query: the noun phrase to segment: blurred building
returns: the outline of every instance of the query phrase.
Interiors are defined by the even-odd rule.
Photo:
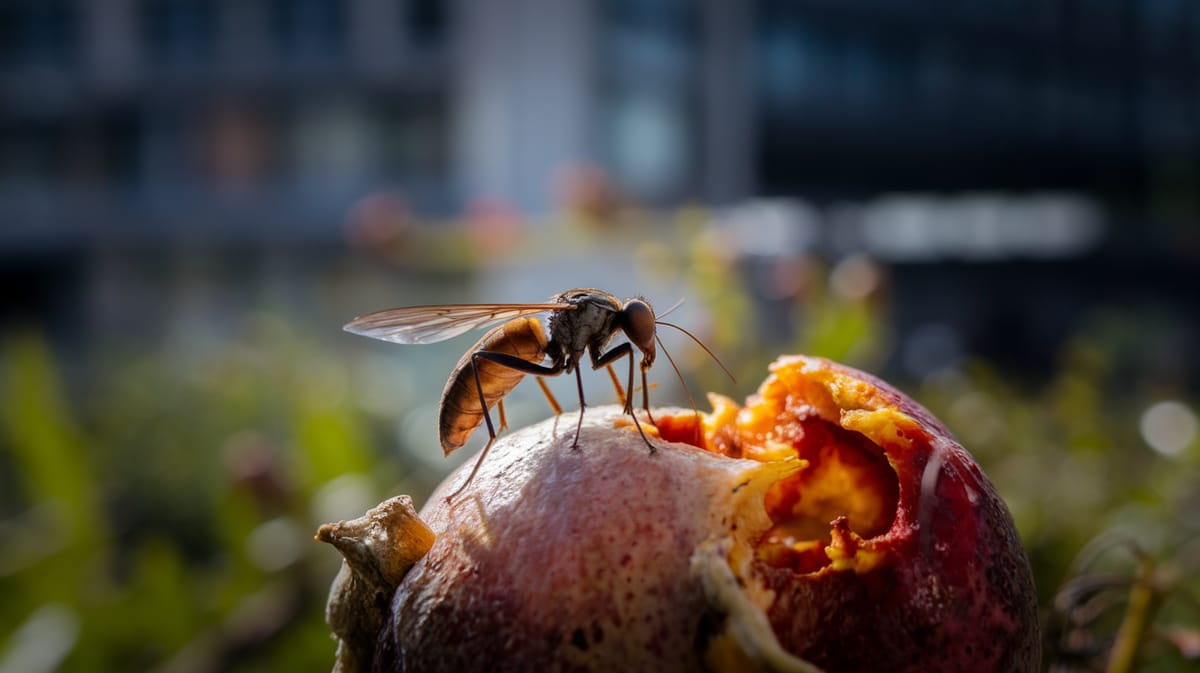
[[[1131,276],[1159,273],[1168,286],[1195,286],[1200,233],[1200,5],[1184,0],[999,0],[963,4],[933,0],[694,0],[346,0],[4,0],[0,8],[0,244],[7,306],[54,304],[55,288],[78,287],[98,249],[173,250],[191,245],[254,251],[270,246],[317,247],[341,243],[343,216],[355,201],[379,189],[397,192],[414,212],[455,217],[476,197],[497,198],[534,214],[553,209],[555,176],[572,163],[600,165],[624,193],[653,206],[695,200],[720,206],[758,195],[802,196],[823,208],[893,193],[1062,192],[1097,199],[1105,209],[1104,245],[1131,261],[1117,272]]]
[[[638,197],[664,203],[688,197],[719,203],[763,193],[839,197],[872,195],[882,190],[1079,189],[1124,194],[1146,189],[1156,165],[1194,161],[1200,142],[1200,7],[1183,0],[1001,0],[978,3],[859,0],[725,2],[672,0],[509,0],[441,2],[434,0],[6,0],[0,7],[0,148],[6,247],[20,241],[116,235],[171,237],[162,219],[193,230],[185,211],[232,235],[252,235],[285,220],[288,236],[329,231],[329,209],[377,184],[399,185],[418,209],[457,213],[472,195],[500,196],[534,212],[549,208],[553,172],[571,162],[597,161]],[[116,215],[106,225],[73,215],[72,209]],[[218,219],[200,214],[223,202],[237,206]]]

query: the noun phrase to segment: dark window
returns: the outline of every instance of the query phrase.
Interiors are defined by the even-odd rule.
[[[73,5],[61,0],[44,0],[40,2],[14,3],[0,8],[0,65],[21,67],[26,66],[45,66],[60,67],[68,65],[75,58],[77,39],[77,17]]]
[[[285,59],[303,64],[324,64],[337,62],[341,59],[346,28],[345,14],[342,3],[332,0],[274,0],[274,29]]]
[[[171,67],[194,67],[207,65],[212,60],[214,51],[215,23],[212,3],[202,0],[144,0],[141,14],[143,36],[153,63]]]
[[[443,41],[445,32],[447,20],[445,3],[441,0],[408,0],[405,4],[405,17],[407,31],[413,41],[419,44],[426,45]]]

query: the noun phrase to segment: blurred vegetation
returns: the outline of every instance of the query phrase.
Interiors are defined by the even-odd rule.
[[[208,356],[182,361],[166,350],[114,356],[71,404],[44,338],[35,332],[7,335],[0,352],[6,382],[0,404],[3,414],[3,552],[0,556],[0,623],[10,626],[2,662],[18,670],[67,670],[323,670],[331,663],[332,644],[323,621],[323,602],[338,559],[310,539],[320,522],[356,516],[383,497],[397,466],[375,450],[387,444],[372,435],[371,424],[345,400],[345,372],[324,362],[313,345],[300,342],[287,325],[268,317],[249,318],[243,338]]]
[[[171,344],[90,353],[90,375],[70,378],[44,335],[34,330],[10,332],[0,340],[0,443],[0,671],[103,671],[328,670],[334,650],[322,617],[325,595],[338,563],[334,552],[310,540],[319,523],[356,516],[386,496],[405,491],[422,501],[440,475],[397,445],[397,413],[359,400],[351,360],[321,341],[306,340],[291,318],[255,313],[244,317],[236,337],[185,356]],[[1097,315],[1062,349],[1054,369],[1038,377],[968,358],[916,380],[896,381],[944,420],[979,460],[1008,502],[1029,553],[1049,624],[1060,623],[1073,606],[1070,589],[1090,577],[1125,578],[1108,584],[1107,618],[1087,622],[1090,647],[1105,651],[1121,622],[1127,589],[1151,586],[1155,600],[1141,655],[1146,671],[1186,670],[1186,644],[1200,638],[1200,554],[1194,541],[1200,529],[1200,445],[1194,436],[1167,452],[1150,448],[1144,435],[1147,410],[1167,400],[1195,416],[1194,391],[1141,365],[1148,356],[1127,316]],[[830,262],[814,256],[763,260],[734,253],[700,211],[683,211],[662,238],[642,236],[633,256],[642,279],[685,278],[696,332],[740,378],[734,388],[697,348],[677,358],[695,389],[749,394],[778,353],[805,351],[885,374],[895,350],[888,317],[888,269],[858,256]],[[1135,554],[1084,568],[1075,561],[1092,539],[1119,536]],[[1046,653],[1065,671],[1065,662],[1084,657],[1056,642]]]

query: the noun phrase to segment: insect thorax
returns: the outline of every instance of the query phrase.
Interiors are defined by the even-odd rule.
[[[600,291],[574,291],[558,296],[562,302],[577,306],[574,310],[557,311],[550,316],[548,328],[550,339],[546,354],[557,363],[565,363],[567,372],[571,372],[590,345],[601,350],[612,338],[616,330],[614,323],[622,307],[620,302],[613,296]]]

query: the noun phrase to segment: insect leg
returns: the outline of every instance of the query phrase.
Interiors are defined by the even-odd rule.
[[[614,378],[614,383],[620,388],[612,368],[612,363],[626,355],[630,356],[629,363],[628,389],[632,395],[633,386],[633,370],[632,345],[627,342],[621,344],[602,354],[595,350],[589,352],[591,357],[593,370],[597,370],[602,367],[606,367]],[[631,396],[627,395],[621,395],[623,412],[632,414]]]
[[[481,452],[472,470],[465,481],[446,498],[450,501],[469,485],[474,478],[487,454],[497,437],[495,429],[488,410],[482,382],[479,374],[478,359],[484,359],[527,374],[534,374],[540,376],[553,376],[561,373],[563,366],[545,366],[525,360],[509,354],[483,350],[472,353],[471,357],[473,374],[480,403],[489,435],[489,440]],[[504,420],[502,415],[502,425]]]
[[[492,434],[480,454],[471,472],[467,478],[462,484],[446,497],[446,501],[451,501],[471,483],[482,464],[483,460],[496,439],[496,435]]]
[[[602,366],[607,366],[619,358],[627,356],[629,360],[628,379],[628,388],[632,393],[633,385],[633,369],[634,361],[632,344],[625,342],[598,356],[595,351],[590,351],[593,369],[598,369]],[[632,409],[632,400],[631,396],[626,396],[624,410],[634,420],[635,426],[652,453],[657,450],[647,437]],[[648,395],[643,387],[644,400],[648,408]],[[643,370],[643,386],[645,385],[645,370]],[[580,390],[582,400],[582,386]]]
[[[627,400],[626,393],[621,385],[618,377],[610,362],[609,364],[605,366],[616,391],[619,402],[623,407],[627,407]],[[633,394],[631,390],[629,394]]]
[[[577,381],[577,387],[580,403],[579,417],[577,423],[577,428],[572,446],[573,450],[578,448],[578,440],[582,425],[585,405],[584,392],[580,368],[576,366],[575,370]]]
[[[543,393],[556,416],[562,414],[562,409],[542,377],[538,376],[536,380]]]
[[[497,407],[499,418],[500,432],[503,432],[508,426],[505,412],[503,398],[497,402]]]
[[[648,398],[647,367],[642,366],[641,370],[642,388],[643,407],[651,421],[653,424],[654,420],[649,408]],[[633,358],[631,354],[630,361],[630,367],[632,367]],[[632,373],[630,379],[632,383]]]

